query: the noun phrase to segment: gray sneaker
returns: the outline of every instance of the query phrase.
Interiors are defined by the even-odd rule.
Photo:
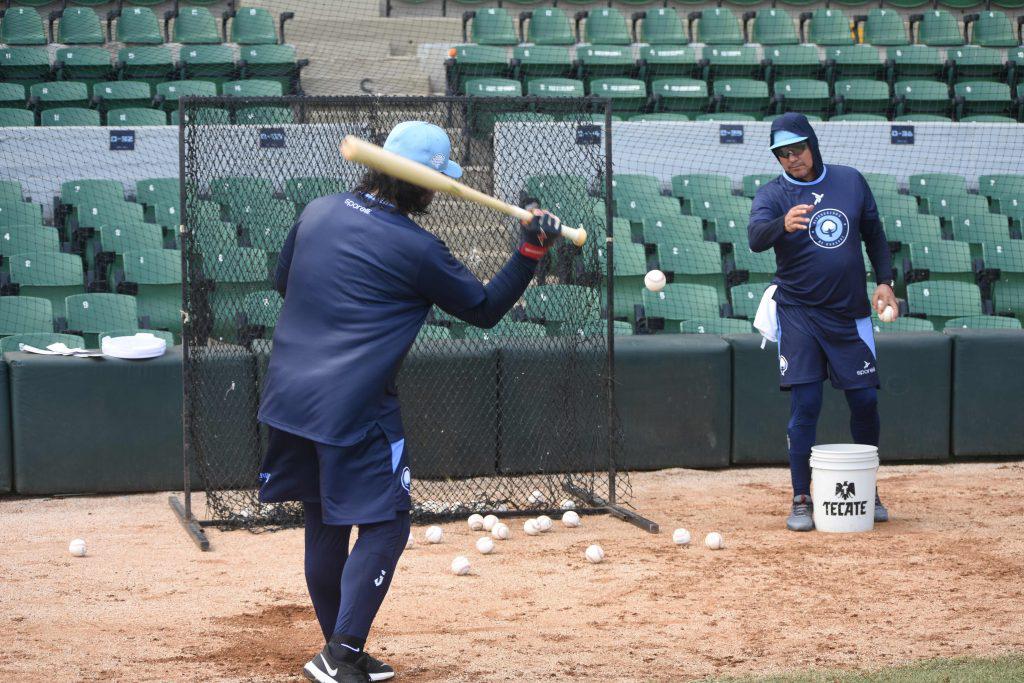
[[[800,495],[794,496],[793,500],[791,513],[787,519],[786,525],[788,530],[802,532],[814,530],[814,524],[811,512],[811,498],[807,495]]]
[[[876,488],[875,506],[874,509],[874,523],[880,523],[889,521],[889,513],[887,509],[881,501]]]

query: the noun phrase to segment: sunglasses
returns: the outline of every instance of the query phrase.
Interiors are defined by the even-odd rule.
[[[807,142],[800,142],[773,150],[774,154],[780,159],[788,158],[791,155],[798,156],[804,152],[808,147]]]

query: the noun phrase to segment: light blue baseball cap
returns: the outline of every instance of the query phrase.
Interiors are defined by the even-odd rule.
[[[771,150],[788,145],[806,141],[809,137],[796,134],[789,131],[781,130],[782,131],[777,131],[773,137],[773,141],[770,147]]]
[[[444,130],[436,125],[422,121],[407,121],[394,126],[382,148],[408,159],[415,161],[455,179],[461,178],[463,171],[459,164],[450,159],[451,147],[450,139]]]

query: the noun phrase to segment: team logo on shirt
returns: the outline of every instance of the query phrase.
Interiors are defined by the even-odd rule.
[[[850,226],[848,218],[842,211],[832,208],[826,208],[815,213],[811,216],[808,226],[808,233],[812,242],[821,248],[834,249],[844,244],[850,234]]]
[[[780,370],[780,374],[784,376],[787,370],[789,365],[788,361],[785,357],[780,355],[779,358]]]

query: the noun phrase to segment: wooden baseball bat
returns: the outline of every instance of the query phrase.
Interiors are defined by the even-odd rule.
[[[533,215],[529,210],[505,202],[469,187],[442,173],[388,151],[376,145],[352,135],[347,135],[340,144],[341,155],[347,160],[359,163],[391,176],[418,186],[441,192],[479,204],[514,217],[523,222],[532,221]],[[585,243],[587,236],[585,229],[569,227],[563,224],[561,228],[562,235],[578,247]]]

